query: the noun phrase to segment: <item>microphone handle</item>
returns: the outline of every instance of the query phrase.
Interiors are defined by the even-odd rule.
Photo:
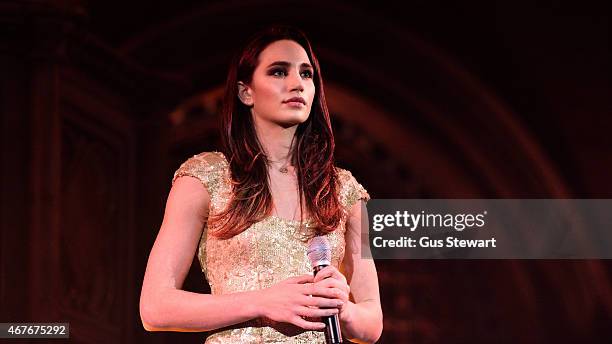
[[[325,316],[321,318],[325,326],[325,335],[327,344],[339,344],[343,343],[338,315]],[[321,270],[328,265],[319,265],[313,268],[315,276]]]

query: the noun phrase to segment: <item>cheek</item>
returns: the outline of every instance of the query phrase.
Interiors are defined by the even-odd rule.
[[[315,106],[314,101],[315,101],[314,92],[314,90],[312,94],[310,97],[309,103],[311,108]]]
[[[265,97],[268,99],[272,100],[276,100],[276,97],[278,97],[279,91],[278,87],[273,83],[269,83],[264,87]]]
[[[307,100],[309,104],[312,104],[315,94],[315,87],[313,83],[312,82],[308,84],[307,84],[304,91],[305,91],[303,95]]]
[[[278,102],[282,101],[279,97],[280,92],[275,85],[271,84],[267,84],[257,90],[255,101],[255,106],[262,108],[279,107]]]

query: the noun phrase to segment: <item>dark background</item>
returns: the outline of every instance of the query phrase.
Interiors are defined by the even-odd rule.
[[[172,173],[184,159],[199,152],[218,148],[217,117],[229,57],[252,32],[270,23],[291,23],[307,32],[319,57],[337,141],[337,164],[352,171],[374,198],[612,198],[611,101],[612,93],[611,6],[608,2],[508,1],[416,1],[392,3],[364,1],[170,1],[59,1],[0,1],[1,226],[0,247],[0,322],[66,321],[71,323],[71,341],[86,343],[113,342],[203,342],[205,333],[147,333],[141,326],[137,304],[147,258],[159,227]],[[611,264],[607,261],[396,261],[377,261],[384,315],[382,343],[547,342],[610,342],[612,311]],[[206,293],[208,287],[195,259],[184,289]]]

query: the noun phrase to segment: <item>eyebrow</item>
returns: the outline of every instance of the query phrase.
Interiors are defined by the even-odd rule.
[[[268,64],[268,68],[274,66],[281,66],[288,67],[292,65],[292,64],[286,61],[274,61],[276,62],[272,62],[269,66]],[[308,63],[303,63],[299,66],[313,69],[313,67]]]

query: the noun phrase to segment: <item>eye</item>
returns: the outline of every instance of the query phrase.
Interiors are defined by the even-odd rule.
[[[286,71],[282,69],[274,69],[269,72],[270,75],[279,77],[280,76],[286,76]]]
[[[313,77],[312,72],[313,71],[307,70],[305,71],[301,74],[306,75],[303,77],[307,78],[311,78]]]

